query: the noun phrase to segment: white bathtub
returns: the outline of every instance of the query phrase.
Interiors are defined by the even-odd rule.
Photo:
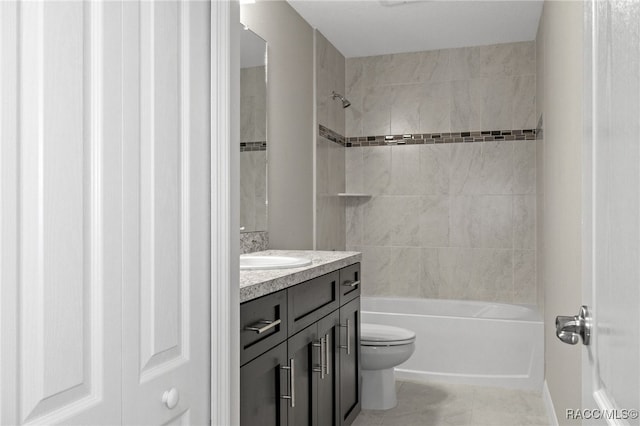
[[[370,297],[362,297],[361,322],[391,325],[413,330],[416,334],[415,352],[410,359],[396,368],[396,377],[402,379],[423,380],[541,390],[543,381],[543,320],[534,306],[471,301]]]

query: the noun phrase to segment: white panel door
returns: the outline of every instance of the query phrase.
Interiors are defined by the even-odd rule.
[[[2,342],[0,362],[1,393],[0,420],[1,424],[118,424],[121,420],[120,372],[121,334],[121,140],[119,136],[121,127],[120,66],[120,5],[116,3],[39,1],[11,2],[0,2],[0,131],[1,135],[0,154],[0,221],[1,307],[0,337]]]
[[[209,420],[209,297],[210,270],[209,165],[210,115],[209,98],[210,76],[210,5],[205,1],[126,2],[124,8],[124,61],[126,65],[124,80],[124,236],[123,341],[125,349],[123,363],[123,423],[128,424],[206,424]],[[164,392],[171,392],[170,401],[163,401]]]
[[[587,204],[584,209],[593,216],[587,215],[585,262],[588,266],[584,286],[585,303],[592,307],[593,321],[592,340],[583,358],[583,408],[604,410],[606,416],[582,422],[586,424],[640,425],[637,415],[640,405],[640,211],[640,2],[592,1],[586,4],[586,57],[592,60],[586,67],[593,73],[587,80],[587,122],[592,123],[591,134],[586,143],[585,179]]]
[[[210,6],[208,2],[174,1],[0,1],[0,388],[0,424],[136,424],[205,424],[209,422],[210,286]],[[172,397],[163,401],[165,390]]]

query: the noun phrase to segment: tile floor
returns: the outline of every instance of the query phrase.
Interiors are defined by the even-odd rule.
[[[415,426],[532,426],[549,426],[548,420],[540,393],[499,388],[449,384],[431,383],[397,382],[398,405],[393,409],[386,411],[367,410],[362,412],[354,422],[353,426],[386,426],[390,425]]]

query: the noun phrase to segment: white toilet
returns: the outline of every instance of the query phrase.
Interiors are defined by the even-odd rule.
[[[363,381],[362,386],[362,409],[388,410],[397,405],[395,382],[394,367],[404,362],[413,354],[415,347],[415,332],[406,329],[384,325],[361,323],[361,352],[362,374]]]

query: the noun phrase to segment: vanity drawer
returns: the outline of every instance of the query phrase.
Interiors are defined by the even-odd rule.
[[[355,298],[360,296],[361,290],[361,286],[360,281],[361,277],[360,268],[360,262],[341,269],[339,272],[340,278],[340,284],[339,288],[340,298],[340,306]]]
[[[240,356],[242,365],[268,350],[272,347],[286,340],[287,336],[287,293],[285,289],[244,303],[240,305]]]
[[[289,336],[291,336],[335,310],[339,308],[339,291],[338,287],[339,275],[339,271],[330,273],[288,288],[288,330]]]

